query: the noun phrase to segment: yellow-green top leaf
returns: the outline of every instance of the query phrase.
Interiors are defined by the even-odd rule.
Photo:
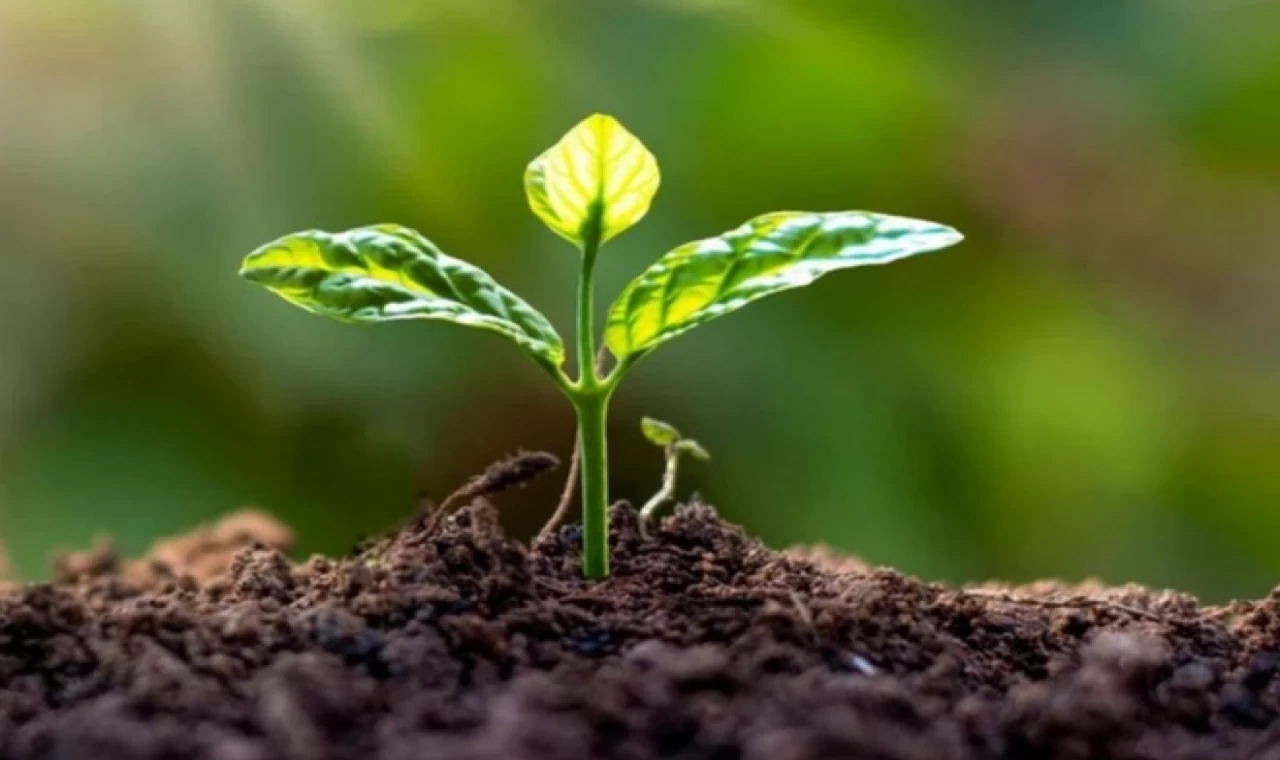
[[[761,216],[723,235],[683,245],[665,255],[626,287],[609,311],[605,336],[608,347],[619,359],[634,358],[695,327],[767,295],[807,285],[826,273],[846,268],[886,263],[911,255],[944,248],[960,241],[963,236],[949,227],[925,221],[863,212],[778,212]]]
[[[597,114],[586,119],[530,164],[525,175],[526,192],[533,212],[555,232],[582,248],[592,239],[601,245],[638,222],[647,213],[661,181],[656,159],[638,139],[611,116]]]
[[[312,230],[285,236],[254,251],[245,259],[241,275],[308,311],[345,322],[370,323],[412,319],[442,320],[498,332],[513,340],[538,361],[556,368],[564,361],[564,344],[548,320],[516,295],[496,283],[485,271],[447,255],[416,231],[397,225],[381,225],[334,233]]]

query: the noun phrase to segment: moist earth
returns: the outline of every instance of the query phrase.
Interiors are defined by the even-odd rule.
[[[584,758],[735,760],[1066,758],[1280,758],[1280,594],[1218,608],[1200,606],[1189,596],[1134,587],[943,587],[818,550],[784,553],[768,550],[704,505],[686,506],[647,531],[626,504],[612,509],[614,576],[596,584],[580,579],[579,530],[568,527],[530,549],[503,534],[493,508],[480,500],[429,532],[421,518],[341,559],[287,560],[288,530],[252,513],[161,545],[143,562],[123,562],[106,548],[59,561],[54,583],[8,589],[0,597],[0,759],[112,760],[550,760]]]

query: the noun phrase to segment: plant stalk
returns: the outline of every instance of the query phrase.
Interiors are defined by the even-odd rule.
[[[577,318],[577,339],[579,375],[571,396],[578,417],[582,494],[583,530],[582,546],[583,572],[588,579],[597,580],[609,576],[607,440],[606,433],[608,405],[614,386],[602,382],[597,372],[595,360],[596,350],[594,319],[594,271],[600,239],[598,214],[592,229],[586,234],[578,289]]]
[[[608,407],[611,393],[609,389],[602,389],[578,398],[577,407],[581,453],[581,473],[583,526],[582,551],[583,571],[586,578],[593,580],[603,579],[609,576],[608,515],[608,475],[606,430]]]

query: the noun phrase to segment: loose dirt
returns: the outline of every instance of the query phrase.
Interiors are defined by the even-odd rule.
[[[578,531],[567,527],[531,550],[503,536],[493,509],[482,503],[458,511],[431,535],[421,519],[340,559],[286,560],[289,533],[263,516],[244,516],[160,547],[142,563],[122,563],[107,550],[61,560],[56,582],[12,590],[0,597],[0,759],[120,760],[551,760],[585,758],[732,760],[1067,758],[1280,758],[1280,596],[1211,609],[1177,593],[1055,585],[958,589],[928,584],[819,550],[786,554],[767,550],[703,506],[686,507],[643,534],[631,508],[613,508],[615,577],[594,585],[579,578]]]

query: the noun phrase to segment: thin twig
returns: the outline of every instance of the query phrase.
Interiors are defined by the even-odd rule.
[[[554,456],[545,452],[521,452],[492,464],[481,474],[471,479],[448,496],[430,516],[424,530],[425,534],[430,535],[436,531],[447,515],[463,502],[494,495],[525,484],[558,467],[560,461]]]
[[[550,537],[566,518],[573,504],[576,493],[581,464],[581,450],[580,439],[576,437],[565,485],[555,511],[537,535],[535,543],[540,543]]]
[[[572,506],[578,488],[581,464],[581,439],[575,435],[575,441],[568,474],[560,499],[554,512],[536,536],[534,544],[540,543],[550,537],[553,532],[565,521]],[[595,364],[595,371],[600,374],[605,370],[609,355],[607,347],[602,346],[597,353]]]
[[[1148,610],[1104,599],[1085,599],[1065,600],[1043,599],[1024,597],[1016,597],[1008,593],[979,589],[968,589],[961,592],[966,595],[1010,604],[1034,606],[1051,609],[1101,608],[1127,613],[1132,616],[1156,622],[1163,622],[1163,618],[1157,614]]]

